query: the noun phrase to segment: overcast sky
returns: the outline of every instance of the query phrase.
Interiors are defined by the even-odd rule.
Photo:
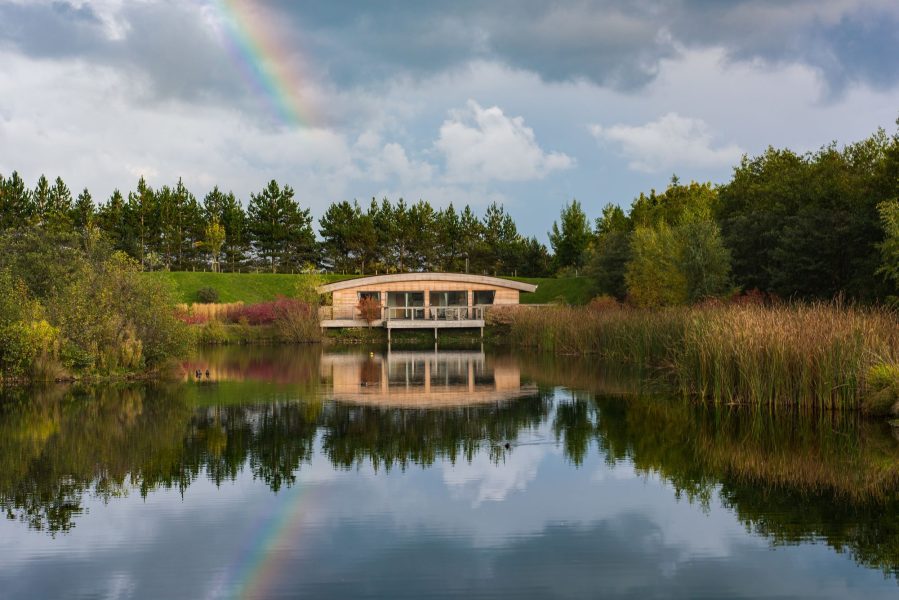
[[[899,110],[899,1],[890,0],[665,0],[546,2],[533,0],[401,2],[251,0],[0,0],[0,174],[17,170],[31,183],[42,173],[62,176],[72,188],[88,187],[102,201],[116,188],[131,189],[142,173],[155,187],[181,178],[200,197],[215,183],[245,198],[272,177],[291,185],[316,217],[332,201],[382,197],[430,200],[435,205],[471,203],[479,211],[493,199],[504,203],[523,231],[543,238],[563,203],[577,197],[593,217],[608,202],[626,205],[640,192],[663,187],[674,172],[684,179],[725,181],[743,153],[756,154],[770,145],[806,151],[833,141],[844,144],[867,136],[880,126],[894,132]],[[262,52],[241,52],[241,29]]]

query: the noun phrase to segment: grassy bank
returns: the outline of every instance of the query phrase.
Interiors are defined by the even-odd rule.
[[[657,375],[670,381],[686,396],[702,398],[718,403],[739,403],[769,406],[787,405],[813,409],[860,409],[880,414],[897,410],[899,398],[899,323],[895,313],[882,309],[864,309],[827,304],[766,306],[724,306],[646,310],[610,306],[535,310],[517,309],[506,316],[512,344],[563,354],[592,354],[610,362],[633,366],[648,375]]]
[[[280,296],[293,296],[296,281],[304,275],[261,273],[164,272],[152,272],[144,274],[147,278],[169,282],[174,289],[179,302],[190,304],[198,301],[197,292],[204,288],[213,288],[219,292],[219,302],[244,302],[248,304],[272,300]],[[538,291],[531,294],[521,293],[521,303],[541,303],[560,302],[576,305],[585,304],[592,296],[591,282],[587,277],[577,278],[512,278],[518,281],[522,281],[538,285]],[[326,282],[348,279],[355,276],[339,275],[323,275]]]
[[[273,300],[280,296],[290,297],[294,295],[296,282],[302,275],[262,273],[222,273],[200,272],[148,272],[143,275],[148,278],[167,282],[172,286],[179,302],[187,304],[198,302],[198,291],[205,288],[216,289],[221,303],[242,302],[249,304]],[[330,282],[350,278],[350,276],[324,275],[325,282]]]

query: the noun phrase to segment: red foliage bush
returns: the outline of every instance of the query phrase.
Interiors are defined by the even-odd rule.
[[[381,319],[382,315],[382,309],[380,301],[372,297],[363,297],[359,302],[356,307],[358,310],[363,320],[364,320],[370,325],[375,321]]]
[[[280,297],[276,300],[237,307],[229,312],[227,316],[227,321],[235,323],[240,322],[244,319],[250,325],[264,325],[271,324],[280,319],[289,317],[294,318],[301,316],[312,317],[312,308],[306,303],[296,299]]]

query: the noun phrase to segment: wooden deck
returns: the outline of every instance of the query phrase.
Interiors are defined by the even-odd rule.
[[[369,324],[355,311],[351,314],[335,314],[331,307],[324,307],[320,314],[322,328],[378,327],[390,330],[395,329],[435,329],[456,329],[469,328],[482,329],[485,325],[483,306],[461,307],[436,307],[388,308],[382,309],[381,318]]]

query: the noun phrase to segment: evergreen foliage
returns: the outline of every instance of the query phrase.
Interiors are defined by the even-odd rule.
[[[586,253],[593,234],[587,217],[578,201],[574,200],[562,209],[560,217],[561,225],[555,222],[549,235],[549,239],[555,254],[555,262],[558,269],[572,268],[576,271],[584,266],[586,258]]]
[[[470,205],[436,208],[426,201],[374,199],[366,206],[347,200],[331,203],[313,230],[312,213],[298,202],[292,188],[273,180],[246,202],[215,186],[200,202],[182,182],[153,189],[143,177],[125,194],[117,190],[98,206],[86,188],[75,199],[63,179],[41,176],[31,189],[17,172],[0,177],[0,232],[40,225],[61,233],[100,235],[112,248],[133,257],[143,270],[301,273],[309,263],[322,270],[346,275],[426,271],[463,272],[504,276],[543,277],[586,271],[598,293],[649,304],[689,303],[739,290],[758,290],[787,298],[828,299],[840,295],[869,302],[899,296],[894,204],[899,201],[899,134],[878,133],[841,149],[832,144],[807,155],[772,147],[757,157],[744,157],[728,182],[718,186],[693,182],[683,184],[675,177],[664,191],[637,195],[628,211],[609,203],[592,228],[583,205],[575,199],[564,207],[548,235],[552,252],[536,238],[523,236],[504,206],[494,202],[478,214]]]

